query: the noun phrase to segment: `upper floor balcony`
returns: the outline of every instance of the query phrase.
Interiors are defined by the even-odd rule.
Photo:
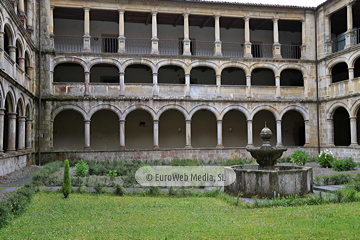
[[[304,34],[306,26],[305,21],[293,20],[233,17],[221,16],[211,16],[154,12],[113,11],[109,10],[54,7],[53,12],[54,46],[56,51],[63,52],[78,52],[136,54],[155,54],[174,56],[184,55],[189,56],[244,58],[276,58],[299,59],[306,57],[306,47]]]

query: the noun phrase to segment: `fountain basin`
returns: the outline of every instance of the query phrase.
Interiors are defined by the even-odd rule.
[[[227,171],[233,169],[236,173],[236,181],[230,185],[225,187],[225,192],[235,195],[241,194],[244,197],[252,197],[256,196],[262,198],[272,198],[278,196],[286,196],[295,194],[304,195],[313,192],[313,175],[311,167],[295,166],[275,166],[272,170],[268,169],[264,170],[258,165],[234,165],[236,166],[225,167],[224,174],[225,172],[225,178],[228,176]]]

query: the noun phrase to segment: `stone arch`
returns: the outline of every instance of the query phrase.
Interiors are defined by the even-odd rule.
[[[19,50],[21,54],[19,54],[19,57],[24,57],[26,46],[21,36],[19,38],[19,36],[17,37],[15,42],[18,43],[19,43],[19,44],[21,48],[20,50],[19,48]]]
[[[4,90],[4,88],[2,83],[0,80],[0,101],[1,99],[0,104],[0,108],[4,108],[4,104],[6,96]]]
[[[94,114],[99,111],[102,110],[109,110],[113,112],[118,116],[119,120],[120,120],[122,113],[120,109],[117,106],[109,104],[101,104],[96,106],[92,108],[91,108],[87,115],[88,116],[87,119],[91,119],[93,115]]]
[[[5,101],[9,95],[9,103],[8,101],[9,106],[4,106],[5,108],[10,107],[6,110],[9,112],[15,112],[16,108],[15,102],[16,104],[16,99],[15,95],[16,96],[12,88],[11,87],[5,96]]]
[[[250,115],[250,119],[248,120],[253,120],[254,117],[257,112],[258,114],[258,112],[263,110],[270,111],[274,116],[276,121],[277,120],[281,120],[280,117],[280,116],[276,108],[272,106],[268,105],[260,105],[262,106],[258,106],[253,109]]]
[[[356,117],[358,113],[360,110],[360,100],[357,100],[352,106],[350,109],[349,113],[350,117]]]
[[[87,64],[83,59],[75,57],[61,57],[53,60],[50,65],[50,71],[54,72],[56,66],[63,63],[76,63],[82,66],[84,70],[84,72],[89,72],[89,67],[88,69]]]
[[[215,72],[216,75],[221,75],[221,72],[219,67],[215,63],[208,61],[195,61],[191,63],[188,70],[189,70],[189,74],[193,68],[198,67],[202,67],[200,66],[212,68]]]
[[[25,103],[23,98],[21,97],[20,97],[17,102],[16,107],[16,111],[19,115],[20,116],[25,116]]]
[[[223,64],[222,64],[219,69],[220,73],[221,74],[224,69],[231,67],[238,68],[242,69],[245,73],[245,75],[249,75],[251,74],[250,71],[249,67],[245,64],[236,62],[228,62]]]
[[[230,110],[235,110],[239,111],[244,114],[247,120],[251,119],[250,118],[250,114],[248,110],[244,107],[239,105],[230,105],[223,109],[219,117],[222,120],[227,112],[232,111]]]
[[[4,27],[4,33],[7,29],[10,36],[8,36],[9,38],[9,45],[14,46],[15,44],[15,33],[13,29],[11,24],[7,22],[5,22]],[[5,49],[8,46],[4,46]]]
[[[156,72],[158,72],[161,67],[172,65],[177,66],[183,69],[186,75],[187,73],[188,65],[184,62],[179,60],[171,59],[169,60],[162,60],[157,63],[155,67],[156,67]],[[188,75],[190,73],[189,71]]]
[[[287,112],[292,110],[296,111],[300,113],[304,119],[304,121],[308,121],[309,119],[309,115],[308,113],[303,107],[295,105],[292,105],[285,107],[281,112],[279,116],[279,120],[280,118],[281,120],[286,113]]]
[[[145,59],[129,59],[125,61],[124,61],[121,66],[123,68],[119,69],[122,71],[120,72],[125,72],[125,71],[128,66],[136,64],[145,65],[151,68],[151,69],[153,73],[157,73],[157,69],[155,65],[151,60]]]
[[[32,111],[32,105],[29,101],[26,105],[25,110],[25,115],[28,121],[29,120],[30,120],[33,114]]]
[[[2,13],[0,10],[0,31],[3,32],[4,28],[4,19],[3,21],[4,18]]]
[[[279,70],[276,66],[276,65],[268,63],[256,63],[250,66],[250,75],[254,69],[260,68],[264,68],[272,70],[274,73],[275,78],[276,76],[280,76],[280,72]]]
[[[355,63],[360,57],[360,53],[359,51],[355,51],[349,58],[348,63],[349,68],[354,68]]]
[[[117,67],[120,73],[122,69],[122,67],[120,63],[117,59],[107,58],[96,58],[94,59],[93,59],[87,63],[87,69],[91,70],[92,67],[98,64],[109,64]]]
[[[128,114],[135,110],[144,110],[146,111],[152,116],[153,120],[158,120],[157,115],[154,110],[150,107],[146,105],[141,104],[138,104],[130,106],[124,110],[122,115],[120,119],[121,120],[125,120]]]
[[[307,78],[307,72],[306,68],[298,64],[285,64],[281,66],[280,65],[279,71],[279,75],[281,75],[281,72],[284,70],[289,69],[293,69],[297,70],[301,72],[303,76],[303,78]]]
[[[331,75],[332,69],[332,68],[338,64],[343,62],[347,64],[347,65],[349,68],[348,59],[344,57],[338,57],[340,58],[336,58],[328,62],[328,63],[326,67],[326,75]]]
[[[341,102],[337,102],[333,104],[328,108],[328,110],[326,115],[327,117],[327,119],[333,119],[333,115],[337,108],[342,107],[347,110],[350,116],[350,110],[349,112],[348,107],[345,103]]]
[[[51,121],[54,121],[56,116],[61,112],[65,110],[73,110],[78,112],[82,115],[84,120],[90,120],[87,117],[86,111],[80,107],[75,105],[63,105],[53,110],[51,114]]]
[[[209,105],[198,105],[200,106],[195,106],[189,113],[189,119],[185,119],[187,120],[191,120],[191,119],[195,113],[199,111],[200,110],[207,110],[213,113],[215,116],[217,120],[221,120],[219,111],[214,107]]]
[[[177,110],[183,114],[185,119],[187,120],[190,119],[187,111],[183,106],[176,104],[169,104],[164,106],[159,109],[156,115],[157,119],[160,119],[161,116],[165,111],[170,110]]]

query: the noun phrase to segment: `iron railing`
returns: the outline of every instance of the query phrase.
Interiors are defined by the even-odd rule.
[[[191,44],[191,51],[192,55],[199,56],[213,56],[214,54],[214,42],[206,41],[192,41]]]
[[[356,45],[360,43],[360,28],[353,30],[353,39],[354,37],[353,41],[355,45]]]
[[[332,45],[332,51],[333,53],[343,50],[345,48],[346,40],[345,34],[340,34],[340,35],[335,38],[334,37],[331,41]]]
[[[183,50],[182,40],[167,40],[163,39],[165,40],[159,40],[158,45],[159,43],[159,53],[162,55],[182,55],[182,48]]]
[[[252,54],[254,58],[272,58],[273,56],[272,52],[273,50],[273,45],[271,44],[252,44]]]
[[[151,52],[151,40],[149,39],[141,39],[135,38],[131,39],[127,38],[126,41],[126,52],[130,54],[150,54]]]
[[[91,40],[91,50],[92,52],[101,53],[117,53],[118,51],[118,38],[114,37],[92,37]]]
[[[55,38],[54,45],[55,43],[55,49],[56,51],[73,52],[82,52],[83,50],[83,37],[81,36],[60,35],[59,36],[58,34]]]
[[[243,44],[238,43],[234,42],[222,42],[222,52],[223,56],[228,57],[243,57]]]
[[[301,57],[301,50],[300,45],[292,45],[282,44],[281,47],[281,52],[282,58],[291,59],[300,59]]]

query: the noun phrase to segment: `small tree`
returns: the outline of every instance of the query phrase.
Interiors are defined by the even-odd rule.
[[[69,196],[69,195],[71,191],[71,185],[70,172],[70,168],[68,159],[67,158],[64,162],[64,178],[62,187],[62,191],[65,199],[66,198]]]

